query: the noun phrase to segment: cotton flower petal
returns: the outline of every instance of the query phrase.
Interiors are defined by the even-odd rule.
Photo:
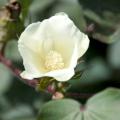
[[[76,59],[80,58],[87,50],[89,45],[89,40],[87,36],[88,35],[86,35],[79,30],[68,16],[68,15],[64,13],[61,13],[57,14],[49,19],[49,25],[51,29],[50,30],[51,34],[53,34],[52,37],[54,41],[54,49],[61,53],[66,63],[66,66],[69,66],[71,59],[72,59],[71,56],[76,45],[74,44],[78,44],[78,57]]]
[[[21,44],[25,46],[26,47],[27,47],[36,52],[40,52],[41,45],[40,47],[41,43],[41,42],[38,35],[37,37],[36,34],[36,33],[39,28],[41,23],[39,22],[35,23],[33,23],[28,26],[21,35],[18,42],[18,45]],[[38,36],[38,40],[37,38]],[[18,47],[19,49],[19,46]]]
[[[51,35],[52,33],[52,38],[54,42],[54,50],[55,50],[62,54],[63,57],[65,62],[67,63],[68,60],[70,60],[71,55],[73,51],[75,42],[71,33],[72,33],[71,29],[73,25],[73,23],[68,17],[65,13],[61,13],[59,14],[58,14],[54,16],[49,19],[49,25],[51,29],[50,28]]]
[[[45,39],[45,35],[44,35],[43,31],[45,31],[44,29],[46,26],[46,22],[42,23],[42,24],[39,22],[35,23],[34,23],[28,26],[25,30],[21,35],[18,42],[19,43],[18,46],[20,53],[23,59],[23,63],[25,68],[24,74],[22,74],[22,77],[28,79],[30,78],[26,76],[30,76],[28,75],[32,76],[30,77],[31,79],[36,78],[42,74],[46,71],[43,66],[45,52],[50,50],[52,45],[52,41],[48,41],[48,39]],[[42,42],[44,41],[46,40],[46,42]]]
[[[32,79],[37,78],[42,75],[40,74],[36,74],[30,73],[26,71],[23,71],[20,75],[22,78],[32,80]]]
[[[76,35],[76,39],[78,39],[78,44],[77,42],[78,46],[78,51],[79,55],[78,56],[79,58],[83,56],[87,50],[89,46],[89,41],[90,43],[88,36],[83,33],[82,34],[79,30],[78,33]]]
[[[74,69],[64,69],[66,70],[61,70],[48,73],[45,75],[47,76],[55,78],[57,81],[63,82],[67,81],[75,74]]]
[[[41,57],[44,57],[44,53],[47,51],[51,50],[52,48],[52,39],[50,39],[48,30],[47,29],[48,24],[48,20],[44,20],[43,22],[39,22],[30,24],[24,31],[21,35],[19,39],[18,43],[23,45],[28,48],[29,48],[35,52],[41,55]]]
[[[33,51],[31,49],[27,48],[21,44],[19,44],[19,50],[21,54],[21,55],[23,58],[23,63],[25,68],[24,75],[23,73],[21,74],[23,78],[27,79],[31,79],[36,78],[41,75],[44,71],[43,64],[41,63],[43,63],[42,59],[38,59],[41,57]]]

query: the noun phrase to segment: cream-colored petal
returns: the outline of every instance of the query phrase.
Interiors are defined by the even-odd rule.
[[[73,25],[73,23],[68,17],[65,13],[61,13],[59,14],[58,14],[54,16],[49,19],[49,23],[51,36],[54,42],[54,45],[53,46],[56,51],[61,53],[66,63],[66,61],[68,61],[71,56],[71,54],[74,48],[73,49],[74,45],[74,40],[72,39],[71,30],[71,29]]]
[[[47,71],[45,70],[44,65],[44,61],[45,53],[51,49],[52,43],[52,42],[48,40],[49,37],[46,38],[45,30],[44,30],[47,25],[47,21],[45,21],[41,23],[40,22],[34,23],[28,26],[25,30],[21,35],[18,42],[18,47],[21,55],[23,59],[23,63],[25,68],[26,73],[32,74],[29,76],[37,76]],[[28,79],[30,78],[25,78]],[[28,74],[27,75],[28,77]]]
[[[41,24],[40,22],[36,22],[38,23],[33,23],[28,26],[21,35],[18,41],[18,46],[20,44],[24,45],[32,50],[36,52],[39,52],[40,51],[41,43],[39,36],[36,37],[36,33],[39,28]]]
[[[74,69],[65,69],[61,70],[58,70],[46,73],[46,74],[43,75],[46,76],[47,76],[55,78],[57,81],[63,82],[67,81],[71,78],[73,78],[71,77],[75,74]]]
[[[78,44],[77,42],[78,46],[78,52],[79,54],[78,53],[79,58],[82,57],[87,50],[88,49],[90,40],[89,40],[88,36],[83,33],[80,33],[78,30],[78,33],[76,35],[76,39],[78,39]]]
[[[73,52],[69,61],[71,61],[69,63],[69,67],[73,69],[76,67],[78,58],[79,58],[78,48],[78,44],[76,42]]]
[[[31,80],[35,78],[37,78],[42,75],[40,74],[33,73],[35,74],[33,74],[26,71],[24,71],[19,75],[23,78],[26,79]]]
[[[35,52],[40,54],[43,55],[50,50],[51,50],[53,44],[52,43],[52,39],[51,39],[48,31],[47,30],[48,25],[48,21],[47,19],[42,22],[33,23],[28,26],[21,35],[19,39],[18,44],[22,44],[27,47],[34,51]],[[45,56],[40,56],[43,57]]]
[[[54,49],[62,54],[63,57],[66,64],[66,67],[68,67],[72,58],[71,57],[73,53],[75,45],[76,44],[78,44],[78,51],[79,53],[78,58],[82,56],[86,51],[89,45],[89,40],[87,36],[88,35],[86,35],[79,30],[68,16],[64,13],[60,13],[54,16],[49,19],[49,25],[50,31],[52,38],[54,41]]]
[[[26,71],[24,71],[21,73],[21,77],[27,79],[31,80],[35,78],[47,77],[51,77],[58,81],[63,82],[70,80],[74,75],[75,74],[74,69],[65,69],[61,70],[58,70],[50,72],[43,74],[33,74]]]
[[[28,48],[21,44],[19,44],[19,50],[23,59],[23,64],[25,68],[25,72],[26,71],[24,74],[26,75],[22,76],[22,77],[26,79],[31,79],[29,77],[25,77],[23,76],[28,76],[28,72],[30,76],[34,76],[31,78],[34,78],[35,76],[35,78],[39,76],[45,72],[45,69],[44,68],[42,59],[41,59],[39,54],[37,54],[29,48]]]

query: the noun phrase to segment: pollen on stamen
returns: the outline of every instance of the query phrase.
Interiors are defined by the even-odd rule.
[[[45,68],[49,71],[58,70],[64,68],[64,64],[63,59],[60,53],[57,52],[52,50],[52,51],[49,52],[45,58]]]

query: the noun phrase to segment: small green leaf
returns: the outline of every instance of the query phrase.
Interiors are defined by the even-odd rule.
[[[36,89],[38,91],[42,91],[40,90],[45,91],[49,84],[50,85],[54,79],[48,77],[44,77],[39,80],[39,84],[37,84]]]

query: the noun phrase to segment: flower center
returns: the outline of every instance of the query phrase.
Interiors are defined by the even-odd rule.
[[[64,64],[63,59],[60,53],[59,53],[55,51],[51,50],[47,55],[45,58],[45,68],[49,71],[58,70],[64,68]]]

